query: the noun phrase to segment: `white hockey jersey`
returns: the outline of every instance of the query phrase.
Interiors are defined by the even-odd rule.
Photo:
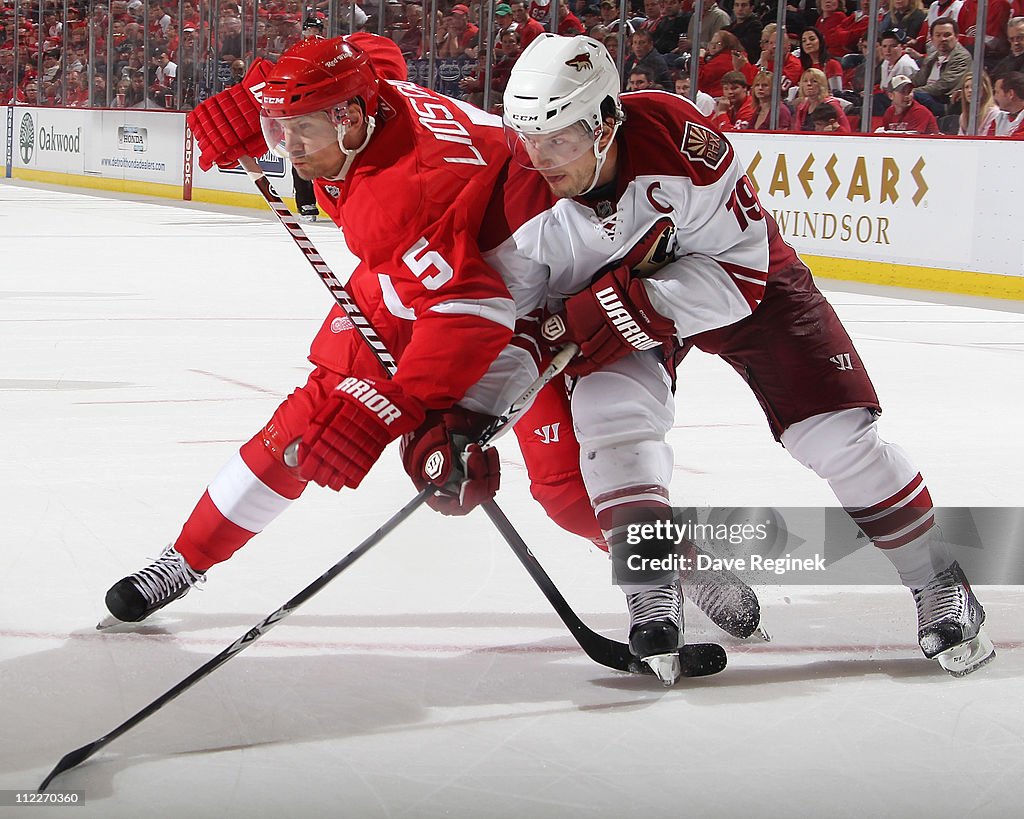
[[[783,240],[772,217],[764,211],[728,139],[686,99],[660,91],[638,91],[621,96],[626,119],[617,136],[618,154],[615,190],[608,200],[556,199],[539,173],[511,166],[501,210],[488,213],[481,242],[486,260],[503,273],[521,316],[542,305],[556,309],[560,300],[587,287],[598,273],[625,263],[643,275],[653,306],[674,321],[681,340],[711,329],[727,326],[750,315],[764,296],[766,282],[773,271],[800,263],[795,251]]]

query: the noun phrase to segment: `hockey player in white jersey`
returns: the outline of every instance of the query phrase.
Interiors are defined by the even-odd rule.
[[[892,563],[917,604],[919,644],[924,654],[955,675],[970,673],[995,656],[983,629],[984,611],[936,529],[930,495],[917,468],[901,449],[879,437],[879,399],[844,327],[758,198],[727,139],[685,99],[656,90],[620,94],[617,70],[603,46],[586,36],[566,38],[545,34],[524,51],[513,70],[504,97],[504,118],[513,149],[527,171],[513,170],[505,184],[504,212],[485,221],[498,226],[485,252],[499,258],[520,313],[546,304],[545,338],[554,345],[575,342],[582,348],[572,366],[577,379],[570,396],[556,384],[517,427],[526,450],[529,429],[574,428],[585,491],[614,554],[613,516],[633,508],[667,516],[673,455],[665,440],[674,415],[675,366],[692,346],[723,357],[745,379],[762,407],[775,437],[795,459],[826,479],[844,508]],[[626,588],[632,648],[640,657],[668,656],[682,636],[680,583],[674,579],[658,585]]]

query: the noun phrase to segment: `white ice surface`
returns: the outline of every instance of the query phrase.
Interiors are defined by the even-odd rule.
[[[85,792],[84,808],[36,808],[36,815],[91,817],[315,817],[1016,816],[1024,767],[1024,596],[1019,588],[981,588],[999,658],[971,678],[954,680],[918,654],[912,597],[902,588],[763,587],[764,620],[776,638],[770,645],[743,645],[725,638],[731,661],[725,673],[668,690],[603,669],[584,657],[482,513],[452,521],[423,510],[280,627],[51,786]],[[331,299],[280,227],[258,212],[220,212],[4,184],[0,195],[0,789],[34,789],[63,754],[104,735],[209,659],[342,557],[414,493],[390,451],[356,494],[314,489],[235,558],[211,572],[209,582],[132,634],[96,633],[106,587],[155,556],[176,534],[207,481],[307,372],[305,352]],[[1020,506],[1023,316],[1018,312],[832,291],[884,402],[883,433],[913,453],[939,504]],[[828,488],[776,446],[747,387],[721,361],[695,353],[682,368],[673,497],[679,503],[717,505],[835,505]],[[584,621],[621,640],[624,606],[603,558],[550,523],[531,499],[516,446],[505,442],[502,505]],[[317,224],[311,232],[340,272],[348,265],[338,231]],[[722,638],[697,612],[688,608],[689,640]]]

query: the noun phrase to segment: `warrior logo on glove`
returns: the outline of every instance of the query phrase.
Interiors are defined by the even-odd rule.
[[[386,425],[390,425],[402,416],[401,411],[389,400],[385,396],[378,392],[370,382],[356,377],[347,377],[338,385],[337,390],[347,393],[360,401],[370,410],[375,413]]]
[[[631,312],[625,308],[616,288],[610,286],[595,292],[595,296],[598,303],[604,311],[609,321],[622,336],[623,340],[638,350],[646,350],[659,346],[662,342],[654,339],[641,329]],[[648,321],[647,316],[642,310],[638,310],[639,316]]]
[[[430,481],[434,482],[447,473],[447,458],[445,453],[439,450],[434,450],[426,460],[423,466],[423,473]]]
[[[543,323],[541,327],[541,334],[548,342],[557,342],[566,334],[567,330],[565,323],[560,315],[555,314],[548,317]]]

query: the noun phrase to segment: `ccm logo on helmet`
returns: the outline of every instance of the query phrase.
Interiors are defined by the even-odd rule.
[[[584,52],[564,62],[567,67],[574,68],[577,72],[581,72],[585,70],[593,70],[593,65],[589,53]]]
[[[266,105],[279,105],[284,104],[285,100],[284,97],[274,97],[262,96],[262,102]]]
[[[512,113],[511,119],[525,122],[529,122],[536,121],[540,119],[539,115],[524,115]]]
[[[401,411],[388,399],[376,391],[371,383],[351,376],[344,379],[335,390],[348,394],[362,402],[367,408],[375,413],[386,425],[390,425],[395,421],[402,417]]]

